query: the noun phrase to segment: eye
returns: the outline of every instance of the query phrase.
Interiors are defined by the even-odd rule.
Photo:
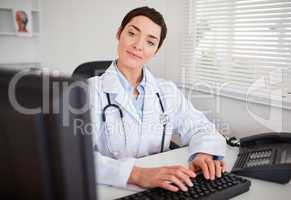
[[[130,31],[128,31],[128,35],[130,36],[134,36],[136,34],[134,32]]]
[[[148,45],[151,46],[155,46],[155,43],[151,41],[147,41]]]

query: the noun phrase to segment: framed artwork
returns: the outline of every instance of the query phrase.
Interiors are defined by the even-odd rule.
[[[16,34],[17,36],[21,36],[32,37],[32,19],[31,10],[19,9],[14,9],[13,12],[13,17],[15,26]]]

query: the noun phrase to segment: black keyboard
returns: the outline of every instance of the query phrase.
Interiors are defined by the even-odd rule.
[[[229,199],[236,196],[249,190],[251,183],[249,180],[240,177],[230,173],[224,172],[221,178],[217,178],[214,180],[208,180],[204,178],[202,174],[198,174],[196,178],[192,179],[193,187],[188,187],[188,191],[184,192],[180,190],[177,192],[173,192],[159,188],[151,189],[121,198],[118,200],[183,200],[198,199],[209,200],[207,199],[216,200],[222,200]]]

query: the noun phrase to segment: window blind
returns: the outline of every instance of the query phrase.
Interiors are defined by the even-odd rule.
[[[250,96],[259,99],[276,100],[280,102],[291,95],[291,84],[290,80],[291,68],[291,0],[187,0],[185,7],[187,17],[186,18],[188,26],[186,31],[184,47],[182,51],[182,67],[184,70],[184,79],[187,85],[203,87],[217,91],[242,97]]]

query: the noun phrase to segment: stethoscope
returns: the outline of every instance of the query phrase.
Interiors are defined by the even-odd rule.
[[[127,135],[125,130],[124,121],[124,117],[123,113],[121,109],[118,105],[111,103],[110,97],[109,93],[105,93],[107,98],[108,104],[103,108],[102,113],[102,119],[105,124],[106,124],[106,110],[111,107],[117,109],[119,112],[120,118],[122,122],[122,127],[124,135],[124,142],[126,147],[127,145]],[[162,113],[160,117],[160,122],[163,126],[163,131],[161,143],[161,150],[159,151],[163,152],[164,150],[165,136],[166,130],[166,126],[168,122],[168,117],[165,113],[164,107],[162,103],[161,98],[159,94],[160,93],[156,93],[157,96],[159,101],[160,107],[161,107]]]

